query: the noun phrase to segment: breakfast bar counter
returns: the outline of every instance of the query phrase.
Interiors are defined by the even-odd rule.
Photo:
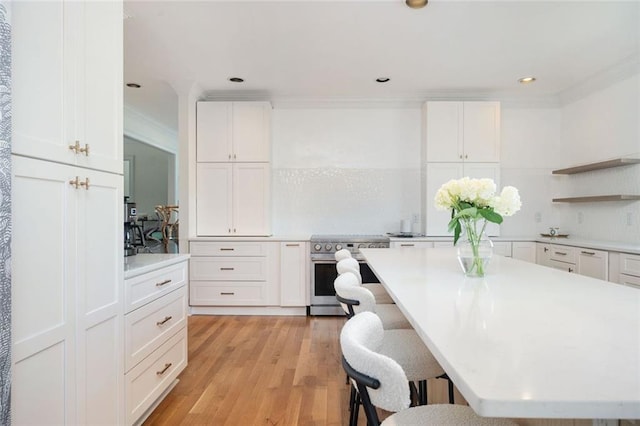
[[[640,419],[640,290],[500,256],[493,256],[484,278],[466,278],[457,261],[455,249],[361,249],[367,262],[410,322],[474,410],[481,416],[531,418]],[[594,424],[617,424],[606,420],[594,420]]]

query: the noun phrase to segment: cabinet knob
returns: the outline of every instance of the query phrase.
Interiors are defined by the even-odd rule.
[[[78,184],[86,189],[84,190],[88,190],[90,186],[90,182],[88,176],[86,179],[85,177],[85,182],[81,182]]]
[[[465,154],[464,158],[467,159],[468,159],[468,155]]]
[[[463,158],[462,154],[460,154],[459,157],[461,160]]]
[[[85,147],[83,148],[79,148],[77,152],[82,153],[84,153],[88,158],[89,154],[89,144],[85,144]]]
[[[79,189],[78,188],[80,184],[78,175],[77,177],[76,175],[75,179],[69,181],[69,183],[70,185],[75,187],[75,189]]]
[[[574,271],[573,268],[568,268],[568,272],[573,272]]]

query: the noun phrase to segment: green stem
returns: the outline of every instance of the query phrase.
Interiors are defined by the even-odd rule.
[[[483,225],[479,234],[477,231],[477,220],[471,219],[464,219],[465,228],[467,233],[467,238],[471,246],[472,251],[473,255],[473,262],[471,267],[468,273],[471,274],[475,268],[477,276],[484,276],[484,267],[482,259],[480,258],[479,251],[480,240],[485,230],[486,224],[486,220],[483,220]]]

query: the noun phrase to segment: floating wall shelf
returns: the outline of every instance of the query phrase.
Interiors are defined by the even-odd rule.
[[[640,200],[640,195],[604,195],[602,196],[583,196],[577,197],[559,198],[555,198],[551,201],[556,202],[565,202],[569,203],[584,202],[591,202],[614,201],[627,201]]]
[[[573,167],[555,170],[551,174],[556,174],[567,175],[581,173],[590,171],[610,168],[631,165],[640,163],[640,159],[636,158],[619,158],[617,159],[604,161],[602,162],[591,163]]]

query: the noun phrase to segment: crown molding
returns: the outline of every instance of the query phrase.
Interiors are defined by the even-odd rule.
[[[590,95],[636,75],[640,75],[640,53],[635,53],[621,62],[590,77],[582,82],[560,92],[559,97],[561,106],[575,102]]]
[[[152,119],[133,108],[125,104],[123,108],[124,116],[124,122],[123,131],[124,135],[162,150],[170,152],[174,154],[178,152],[178,133],[174,130]]]

